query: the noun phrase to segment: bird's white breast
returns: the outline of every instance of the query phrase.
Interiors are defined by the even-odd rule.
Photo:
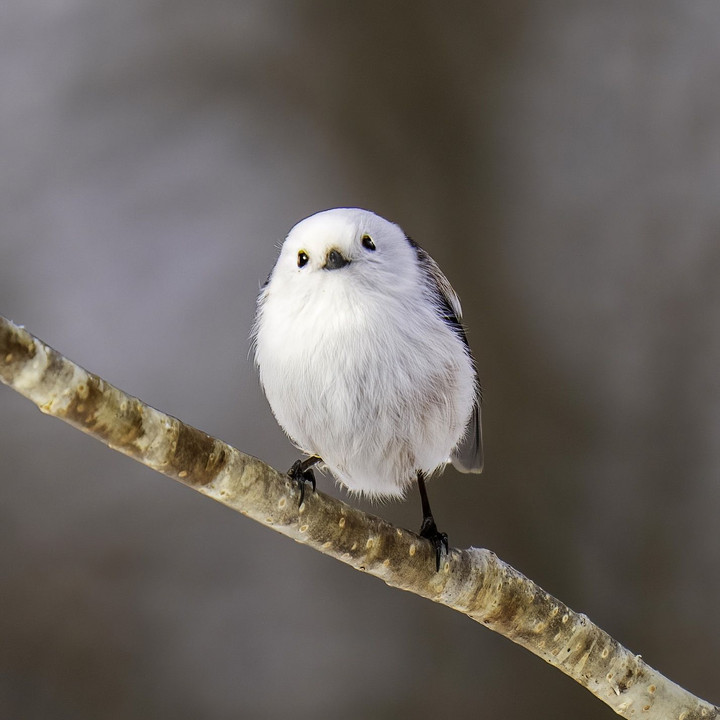
[[[462,435],[472,408],[474,370],[463,343],[427,302],[422,303],[405,292],[369,292],[365,284],[353,282],[350,268],[324,273],[316,284],[277,288],[273,276],[261,296],[256,333],[256,357],[263,387],[278,422],[302,451],[320,456],[338,480],[352,490],[374,496],[402,495],[419,470],[429,473],[445,462]]]

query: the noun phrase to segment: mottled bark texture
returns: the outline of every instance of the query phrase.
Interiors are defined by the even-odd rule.
[[[306,494],[304,503],[298,508],[298,488],[282,473],[208,435],[142,403],[70,361],[14,324],[0,317],[0,380],[34,402],[43,412],[58,417],[117,450],[273,529],[397,587],[451,607],[518,643],[575,679],[623,717],[688,720],[720,717],[720,708],[698,699],[651,668],[582,615],[576,613],[487,550],[472,548],[465,550],[452,549],[436,573],[433,546],[413,533],[396,527],[319,492]]]

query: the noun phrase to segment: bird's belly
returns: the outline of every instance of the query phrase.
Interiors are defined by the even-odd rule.
[[[462,435],[470,415],[474,393],[474,369],[459,339],[440,319],[434,317],[420,321],[401,308],[378,307],[336,298],[330,312],[319,313],[317,306],[284,306],[284,311],[269,313],[258,340],[258,363],[267,398],[280,425],[302,451],[320,456],[336,478],[352,490],[373,496],[401,496],[421,470],[428,474],[446,462]]]
[[[424,356],[428,349],[407,347],[402,343],[389,343],[365,342],[362,336],[338,333],[299,352],[288,352],[276,357],[275,375],[286,381],[266,384],[268,399],[279,422],[298,447],[307,453],[319,455],[336,478],[351,490],[373,496],[401,496],[415,479],[417,469],[429,473],[445,462],[464,431],[469,411],[464,409],[457,376],[461,369]],[[472,368],[466,370],[472,385]]]

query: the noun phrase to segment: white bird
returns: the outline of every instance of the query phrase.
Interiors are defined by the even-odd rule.
[[[434,542],[438,569],[443,547],[447,553],[447,535],[438,532],[428,501],[424,479],[449,462],[463,472],[482,472],[481,395],[474,364],[461,319],[460,300],[434,260],[396,225],[367,210],[341,207],[313,214],[292,228],[282,246],[278,259],[259,295],[253,337],[261,384],[277,421],[297,447],[310,457],[295,463],[288,474],[300,484],[302,502],[305,481],[316,487],[311,467],[320,462],[350,491],[375,498],[402,497],[413,482],[418,482],[424,515],[420,534]]]

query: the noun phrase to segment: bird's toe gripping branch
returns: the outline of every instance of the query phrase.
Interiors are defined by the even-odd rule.
[[[311,485],[312,491],[316,491],[316,481],[312,467],[322,460],[316,456],[312,456],[303,460],[297,460],[288,471],[288,477],[299,487],[299,499],[298,508],[304,501],[306,484]]]
[[[436,554],[436,571],[439,571],[443,550],[447,556],[449,552],[448,535],[443,532],[439,532],[432,516],[424,518],[419,532],[420,536],[430,541],[434,546]]]

